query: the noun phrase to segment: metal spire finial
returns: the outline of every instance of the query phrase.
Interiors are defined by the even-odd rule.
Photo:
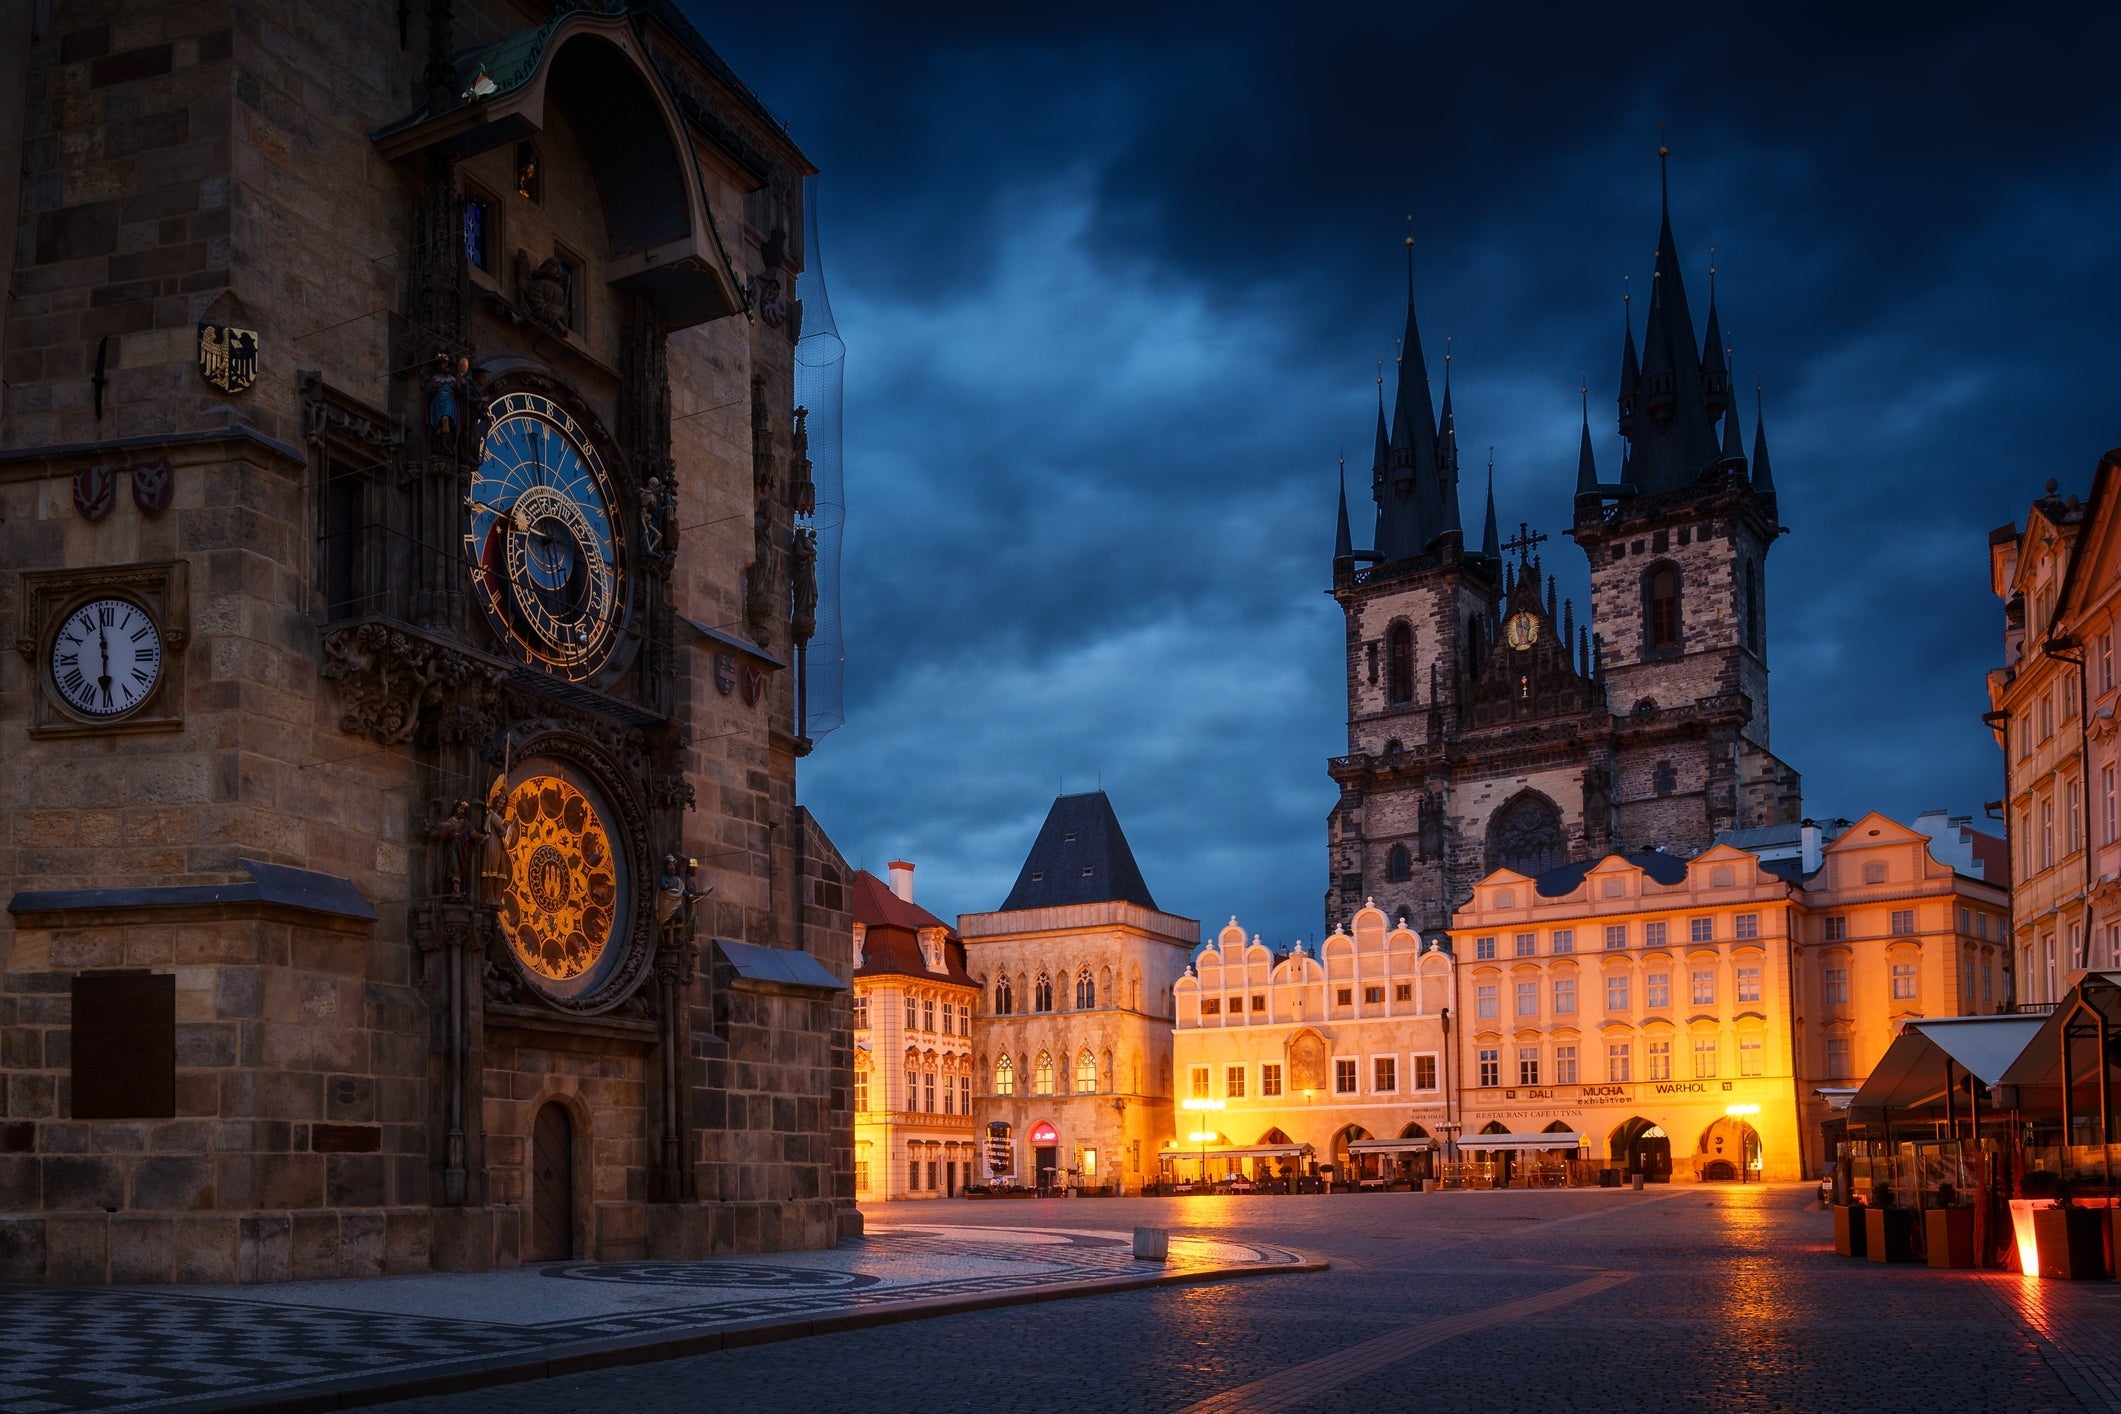
[[[1408,294],[1408,299],[1411,307],[1414,296],[1413,262],[1414,240],[1411,233],[1412,217],[1410,213],[1405,218],[1408,230],[1404,238],[1404,244],[1406,255]]]
[[[1660,142],[1659,146],[1661,203],[1667,215],[1669,202],[1668,183],[1668,163],[1669,149],[1664,140],[1665,136],[1666,123],[1660,119],[1658,123]]]

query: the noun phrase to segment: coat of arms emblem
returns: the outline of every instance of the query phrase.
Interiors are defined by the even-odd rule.
[[[207,383],[224,393],[232,395],[245,391],[254,383],[257,373],[258,333],[253,329],[244,329],[229,325],[201,323],[199,327],[198,365],[201,375]]]
[[[755,706],[763,695],[765,676],[762,670],[747,664],[742,669],[742,695],[746,706]]]
[[[714,658],[714,679],[715,685],[720,694],[726,696],[733,692],[737,684],[737,664],[733,655],[725,652],[717,652]]]
[[[172,469],[167,459],[157,459],[134,464],[131,470],[132,493],[137,506],[147,517],[157,516],[168,507],[171,495]]]
[[[99,522],[112,509],[115,499],[116,475],[109,465],[80,466],[74,473],[72,480],[73,499],[76,510],[91,523]]]

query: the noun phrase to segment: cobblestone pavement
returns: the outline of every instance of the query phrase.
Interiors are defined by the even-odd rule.
[[[1026,1227],[1163,1225],[1191,1235],[1279,1244],[1332,1259],[1332,1271],[962,1314],[394,1405],[396,1411],[710,1410],[761,1407],[835,1411],[1254,1410],[1704,1410],[2069,1410],[2121,1408],[2121,1284],[2053,1282],[1853,1261],[1832,1254],[1830,1221],[1807,1187],[1678,1186],[1647,1191],[1508,1192],[901,1204],[869,1209],[871,1222],[941,1221]]]
[[[1010,1299],[1066,1286],[1141,1281],[1155,1272],[1131,1257],[1131,1234],[1056,1221],[1034,1231],[935,1225],[944,1212],[931,1210],[876,1223],[870,1237],[826,1251],[683,1262],[561,1263],[475,1274],[446,1274],[235,1288],[0,1288],[0,1412],[23,1414],[292,1397],[350,1381],[404,1376],[464,1362],[521,1364],[585,1348],[657,1337],[695,1337],[736,1326],[856,1317],[916,1302]],[[1174,1240],[1167,1272],[1195,1273],[1294,1264],[1299,1258],[1287,1250],[1207,1236]],[[1106,1215],[1080,1206],[1064,1216],[1089,1219]]]

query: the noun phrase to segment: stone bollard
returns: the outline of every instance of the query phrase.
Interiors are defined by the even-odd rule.
[[[1133,1237],[1133,1254],[1134,1259],[1163,1262],[1168,1259],[1169,1230],[1156,1228],[1135,1227]]]
[[[1632,1186],[1633,1190],[1639,1192],[1644,1190],[1644,1174],[1640,1171],[1632,1173]]]

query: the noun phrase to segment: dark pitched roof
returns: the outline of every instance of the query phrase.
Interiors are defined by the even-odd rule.
[[[862,962],[855,972],[859,977],[886,974],[914,976],[975,986],[966,967],[964,948],[954,927],[926,910],[897,896],[886,883],[865,869],[855,874],[852,891],[852,917],[865,928]],[[944,951],[946,970],[939,973],[928,968],[919,948],[918,933],[927,928],[943,928],[946,932]]]
[[[1543,897],[1562,897],[1579,888],[1590,871],[1612,855],[1596,859],[1581,861],[1544,872],[1534,880],[1535,893]],[[1688,860],[1678,856],[1655,851],[1643,851],[1621,855],[1625,860],[1641,869],[1655,882],[1667,886],[1683,882],[1686,876]]]
[[[1057,797],[1000,912],[1110,901],[1125,901],[1152,910],[1157,909],[1106,794],[1102,790]]]

